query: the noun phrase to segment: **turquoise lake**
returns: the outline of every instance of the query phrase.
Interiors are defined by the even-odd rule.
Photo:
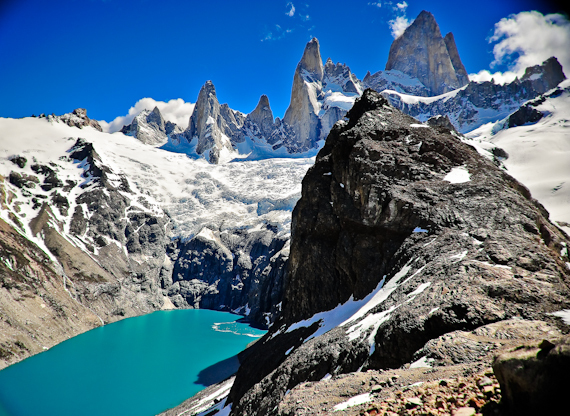
[[[177,405],[210,384],[224,379],[237,369],[236,354],[266,332],[237,322],[240,316],[222,312],[203,310],[157,311],[151,314],[124,320],[97,328],[63,342],[46,351],[0,371],[0,415],[19,416],[37,415],[50,416],[80,415],[85,416],[139,415],[154,415]]]

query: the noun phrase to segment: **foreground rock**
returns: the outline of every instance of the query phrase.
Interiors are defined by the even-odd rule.
[[[528,343],[498,356],[493,364],[493,368],[501,387],[503,394],[503,398],[509,414],[517,415],[546,414],[555,414],[565,407],[568,382],[568,375],[570,371],[570,337],[566,336],[558,339],[545,339],[540,342]]]
[[[485,349],[476,342],[459,342],[464,352],[453,355],[454,347],[437,346],[439,337],[465,337],[460,331],[498,332],[489,325],[515,319],[569,329],[548,313],[568,308],[569,296],[566,246],[569,238],[548,221],[548,214],[530,195],[527,189],[494,164],[491,156],[483,157],[447,128],[429,127],[389,106],[385,98],[368,89],[347,115],[349,122],[336,124],[303,183],[302,197],[294,210],[288,279],[286,283],[282,317],[264,338],[246,353],[229,397],[234,415],[274,415],[288,392],[301,383],[366,369],[382,370],[401,367],[417,361],[428,362],[440,360],[482,362]]]

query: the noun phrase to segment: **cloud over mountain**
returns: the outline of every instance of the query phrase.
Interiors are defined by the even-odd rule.
[[[544,15],[536,11],[518,13],[502,19],[495,26],[494,33],[489,39],[489,43],[496,43],[493,48],[494,60],[490,67],[506,64],[510,71],[493,73],[487,70],[483,70],[476,74],[470,74],[470,79],[477,81],[487,81],[493,78],[499,83],[510,82],[517,76],[521,75],[526,67],[539,64],[554,55],[562,65],[566,74],[570,73],[570,50],[568,46],[570,42],[570,22],[567,17],[560,14],[550,14]]]
[[[185,129],[188,125],[189,119],[194,108],[194,104],[187,102],[180,98],[170,100],[167,102],[161,101],[157,101],[151,98],[145,97],[136,102],[129,110],[127,115],[117,117],[109,123],[104,121],[100,121],[101,126],[105,132],[113,133],[119,131],[123,126],[131,123],[135,116],[143,110],[148,110],[152,111],[154,107],[158,107],[164,119],[172,122]]]

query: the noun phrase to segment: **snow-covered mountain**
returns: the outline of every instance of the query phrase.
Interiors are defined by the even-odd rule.
[[[550,213],[550,218],[570,235],[570,80],[565,80],[557,87],[529,101],[504,119],[486,124],[466,134],[476,145],[503,149],[506,153],[499,156],[508,173],[524,184],[530,189],[532,196],[540,201]]]
[[[63,285],[62,291],[93,315],[106,322],[158,309],[198,307],[236,311],[259,325],[271,325],[280,312],[290,248],[291,214],[301,194],[301,182],[334,125],[346,124],[345,116],[367,87],[381,92],[393,106],[420,120],[409,128],[420,129],[430,127],[450,131],[449,119],[464,136],[454,131],[453,135],[478,149],[526,185],[551,214],[551,219],[564,228],[570,224],[569,124],[570,92],[563,70],[555,57],[527,70],[522,78],[506,85],[466,81],[452,33],[443,38],[433,16],[424,13],[398,40],[421,73],[399,64],[407,58],[395,49],[391,67],[359,80],[346,65],[327,60],[323,65],[317,38],[308,42],[294,74],[290,104],[282,120],[274,117],[268,96],[262,95],[256,108],[248,115],[219,103],[213,83],[208,80],[201,89],[186,130],[164,119],[158,108],[138,114],[120,133],[108,134],[82,108],[65,115],[0,120],[0,219],[16,233],[39,247],[51,259]],[[446,75],[441,79],[424,78],[424,71],[433,71],[430,51],[437,49],[444,58]],[[14,253],[5,251],[0,266],[20,274]],[[418,36],[430,39],[419,54],[408,48]],[[434,96],[439,87],[452,91]]]
[[[562,68],[556,58],[552,57],[539,65],[527,68],[523,76],[508,84],[503,85],[494,83],[493,81],[481,82],[472,81],[464,87],[434,97],[420,97],[388,89],[381,90],[383,94],[390,102],[394,106],[422,121],[436,115],[447,115],[458,130],[463,133],[467,133],[487,123],[500,120],[519,108],[526,101],[532,99],[554,88],[566,78]]]

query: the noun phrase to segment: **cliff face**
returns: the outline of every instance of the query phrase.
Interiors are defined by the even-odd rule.
[[[385,70],[397,70],[419,80],[436,95],[451,91],[467,84],[467,75],[459,56],[452,34],[447,34],[445,41],[442,36],[438,25],[433,15],[426,11],[422,11],[414,21],[401,36],[395,39],[391,46]]]
[[[527,189],[498,167],[493,160],[482,156],[446,128],[427,126],[391,107],[383,97],[368,89],[347,115],[349,122],[337,122],[303,182],[302,196],[293,213],[291,252],[281,320],[247,353],[230,395],[233,415],[277,415],[277,407],[288,391],[300,383],[364,369],[396,368],[419,359],[438,360],[433,343],[445,334],[481,329],[482,333],[493,325],[515,319],[515,326],[533,320],[555,323],[557,319],[548,314],[570,307],[570,271],[566,265],[568,237],[548,221],[548,213],[531,196]],[[468,362],[478,362],[469,355]]]

